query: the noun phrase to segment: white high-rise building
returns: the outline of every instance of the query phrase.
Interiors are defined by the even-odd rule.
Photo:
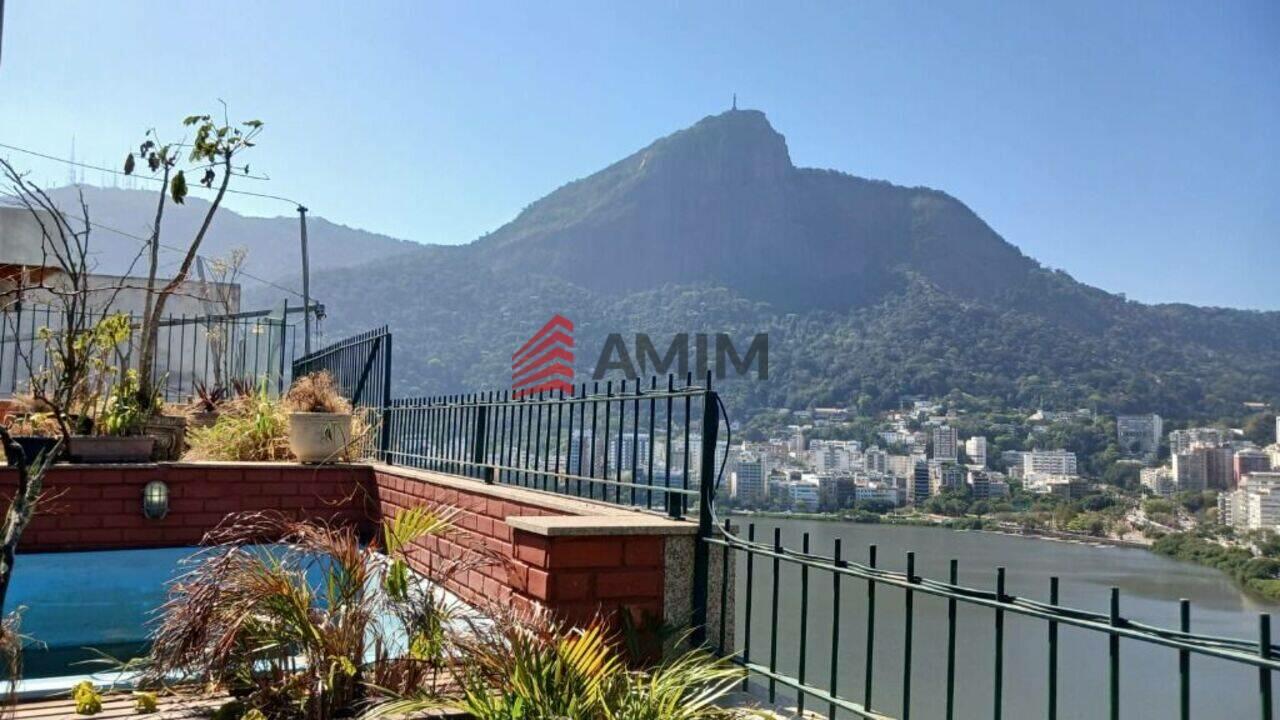
[[[1280,472],[1252,472],[1244,476],[1238,489],[1218,494],[1219,522],[1243,530],[1280,530]]]
[[[987,463],[987,437],[978,435],[968,438],[965,442],[965,452],[972,464],[982,467],[986,467]]]
[[[1033,450],[1022,455],[1024,476],[1034,473],[1044,475],[1073,476],[1078,474],[1077,459],[1075,453],[1061,449],[1055,450]]]

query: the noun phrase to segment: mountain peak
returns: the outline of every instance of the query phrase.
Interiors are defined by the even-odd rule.
[[[762,111],[734,109],[717,115],[707,116],[692,126],[661,139],[642,152],[646,163],[657,162],[659,167],[670,165],[672,169],[711,181],[730,179],[747,180],[773,180],[793,170],[785,138],[774,129]]]

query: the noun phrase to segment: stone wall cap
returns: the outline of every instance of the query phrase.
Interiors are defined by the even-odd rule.
[[[691,522],[670,520],[645,514],[634,513],[623,516],[615,515],[581,516],[510,516],[504,519],[511,528],[549,537],[590,536],[643,536],[666,535],[694,535],[697,531],[697,525]]]
[[[375,462],[372,466],[375,472],[423,481],[438,486],[451,488],[474,495],[482,495],[520,504],[524,504],[561,514],[575,516],[616,516],[624,518],[650,519],[652,515],[640,509],[609,504],[584,498],[500,483],[489,484],[478,479],[429,470]]]

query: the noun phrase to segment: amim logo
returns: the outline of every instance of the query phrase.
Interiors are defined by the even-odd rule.
[[[557,313],[512,355],[512,391],[516,399],[546,391],[563,390],[566,395],[573,394],[574,362],[573,322]]]

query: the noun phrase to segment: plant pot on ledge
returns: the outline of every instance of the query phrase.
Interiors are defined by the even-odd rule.
[[[155,438],[147,435],[113,436],[107,435],[74,435],[70,437],[68,453],[73,462],[89,464],[102,463],[145,463],[150,461],[155,443]]]
[[[185,450],[185,442],[187,419],[181,416],[155,415],[148,419],[144,427],[145,434],[155,439],[152,455],[152,459],[158,461],[175,461],[179,459]]]
[[[335,462],[342,459],[351,440],[353,417],[351,413],[305,412],[294,412],[289,414],[289,446],[297,460],[304,463],[316,463]]]
[[[52,451],[57,443],[58,438],[54,437],[29,435],[23,435],[21,436],[13,436],[13,440],[23,449],[26,459],[30,462],[40,455],[46,455]]]

